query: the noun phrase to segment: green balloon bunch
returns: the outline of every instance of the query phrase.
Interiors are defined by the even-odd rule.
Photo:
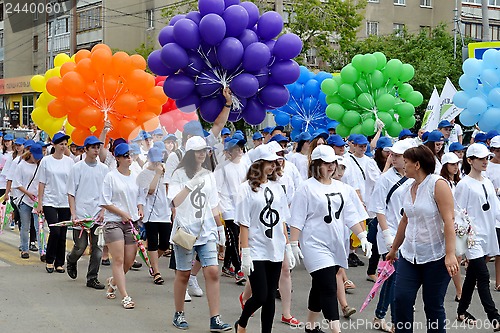
[[[353,57],[352,62],[342,69],[339,76],[324,80],[321,85],[321,89],[326,95],[326,101],[328,105],[326,109],[326,116],[341,123],[336,128],[336,133],[345,138],[351,134],[363,134],[367,136],[375,134],[377,127],[377,119],[383,122],[385,131],[392,137],[397,137],[403,128],[412,128],[415,124],[415,108],[423,103],[423,96],[408,83],[413,77],[415,73],[413,66],[409,64],[404,64],[398,59],[387,60],[385,55],[379,51],[372,54],[358,55]]]

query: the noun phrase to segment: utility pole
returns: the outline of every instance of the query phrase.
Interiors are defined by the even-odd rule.
[[[488,13],[488,0],[482,0],[482,41],[489,41],[491,40],[490,35],[489,18]]]
[[[456,59],[457,55],[457,42],[458,24],[459,24],[458,19],[458,0],[455,0],[454,19],[454,59]]]

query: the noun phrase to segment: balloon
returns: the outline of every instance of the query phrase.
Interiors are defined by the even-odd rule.
[[[257,42],[258,42],[258,37],[256,33],[252,30],[248,29],[245,29],[238,38],[243,46],[245,48],[246,48],[251,44]]]
[[[233,37],[226,37],[217,47],[217,58],[222,67],[228,70],[232,70],[239,66],[243,58],[244,50],[243,46],[239,40]]]
[[[492,87],[496,87],[500,82],[500,78],[496,71],[492,69],[487,69],[483,70],[479,78],[483,84],[487,84],[491,86]]]
[[[269,79],[269,72],[267,67],[265,67],[260,70],[256,72],[253,73],[254,75],[257,79],[259,83],[259,88],[261,88],[265,86],[268,83]]]
[[[154,50],[153,52],[149,54],[148,59],[148,66],[152,72],[157,73],[155,74],[167,76],[175,73],[175,70],[170,69],[163,64],[161,57],[161,51],[159,50]]]
[[[403,128],[400,123],[394,121],[387,129],[388,134],[392,137],[398,137],[399,133],[401,132]]]
[[[344,124],[340,123],[336,128],[336,133],[339,135],[343,138],[349,137],[351,129],[345,126]]]
[[[356,97],[356,93],[354,87],[350,84],[344,83],[346,84],[343,84],[339,87],[338,94],[343,98],[347,100],[352,100]]]
[[[248,124],[253,125],[257,125],[261,123],[265,118],[266,114],[264,105],[255,98],[252,98],[247,100],[247,104],[244,110],[243,111],[243,118]]]
[[[200,107],[201,103],[200,99],[196,94],[192,94],[187,97],[186,98],[177,100],[176,103],[177,108],[183,113],[190,113],[194,112]]]
[[[296,81],[300,74],[300,68],[298,64],[293,60],[283,60],[275,62],[269,69],[270,74],[270,78],[272,82],[277,84],[284,85],[290,84]]]
[[[44,90],[46,82],[44,76],[40,75],[34,75],[30,80],[30,85],[34,91],[42,92]]]
[[[259,96],[262,103],[269,106],[274,107],[280,107],[286,104],[289,98],[289,93],[287,89],[283,86],[279,85],[268,85],[259,92]],[[245,119],[245,114],[244,117]]]
[[[196,49],[200,44],[200,33],[198,27],[196,23],[189,19],[184,18],[176,22],[173,27],[173,33],[176,43],[182,47],[188,49]]]
[[[163,87],[166,95],[171,98],[176,99],[182,99],[186,97],[192,93],[195,87],[194,81],[191,78],[184,74],[173,74],[166,79]]]
[[[195,22],[198,26],[202,18],[202,15],[197,11],[192,11],[187,14],[186,14],[185,18],[188,19],[193,20],[191,21]]]
[[[376,69],[380,70],[384,68],[386,66],[387,60],[385,55],[381,52],[374,52],[373,54],[375,57],[377,61],[377,64]]]
[[[386,127],[390,126],[393,122],[393,118],[392,117],[389,113],[385,112],[378,112],[377,115],[378,118],[383,122]]]
[[[290,115],[284,112],[277,112],[274,117],[276,124],[282,126],[286,126],[290,124]]]
[[[406,83],[405,83],[398,87],[398,94],[403,98],[407,96],[412,92],[414,91],[412,86],[410,84]]]
[[[352,58],[351,62],[352,66],[358,70],[358,71],[362,71],[363,69],[363,60],[364,58],[362,54],[357,54]]]
[[[238,0],[224,0],[226,10],[229,6],[235,5],[238,5],[240,1]]]
[[[48,104],[47,107],[48,112],[52,117],[59,118],[66,116],[67,111],[65,108],[63,101],[59,99],[55,99]]]
[[[357,101],[360,106],[364,108],[372,110],[371,109],[375,106],[375,102],[373,98],[370,94],[366,93],[363,93],[358,96]]]
[[[186,17],[186,15],[182,14],[178,14],[174,16],[169,22],[169,26],[173,26],[177,21]]]
[[[339,104],[333,103],[335,104],[329,104],[326,109],[326,115],[331,119],[336,120],[340,122],[345,113],[345,109]]]
[[[161,54],[161,58],[164,64],[168,67],[174,70],[177,70],[187,66],[189,62],[188,56],[185,50],[176,43],[168,43],[162,47]]]
[[[304,96],[312,96],[316,97],[319,95],[320,89],[320,85],[318,81],[313,79],[310,80],[305,83],[304,88]]]
[[[357,70],[351,65],[349,64],[342,69],[340,74],[343,82],[352,84],[359,80],[359,74]]]
[[[202,58],[200,57],[198,53],[193,52],[189,52],[188,55],[188,60],[189,64],[181,70],[186,74],[190,76],[194,77],[198,75],[204,70],[206,69],[206,65]]]
[[[123,114],[128,115],[134,114],[137,110],[138,103],[137,99],[134,95],[130,94],[121,94],[116,100],[114,105],[114,109],[119,112]]]
[[[415,109],[413,105],[411,103],[405,102],[406,103],[401,103],[396,106],[395,108],[397,112],[401,118],[408,118],[414,115],[415,111]],[[410,127],[404,127],[406,128],[410,128],[413,126],[408,126]]]
[[[61,77],[62,77],[67,73],[76,69],[76,65],[74,62],[70,61],[65,63],[61,66],[60,71]]]
[[[471,112],[467,109],[465,109],[460,113],[459,118],[461,123],[465,126],[474,126],[479,120],[481,116],[480,114],[476,114]]]
[[[259,82],[255,76],[247,73],[242,73],[234,78],[230,84],[231,91],[238,96],[245,98],[253,97],[257,92],[259,88]]]
[[[370,54],[365,54],[363,57],[362,68],[361,70],[366,73],[371,73],[376,70],[377,64],[377,59],[374,55]]]
[[[173,26],[166,26],[160,30],[158,37],[159,42],[162,47],[167,44],[169,43],[173,43],[176,41],[174,35],[174,30]]]
[[[483,114],[486,110],[487,109],[487,105],[486,101],[483,98],[479,97],[474,97],[470,99],[469,100],[467,104],[467,109],[473,114],[479,115]]]
[[[414,92],[409,93],[406,98],[406,101],[410,103],[414,106],[416,107],[422,104],[423,100],[423,96],[420,92],[416,91],[412,91]]]
[[[218,44],[224,39],[226,32],[226,25],[223,19],[219,15],[213,14],[208,14],[202,18],[199,25],[199,29],[202,39],[209,45],[213,46]]]
[[[346,111],[342,119],[342,123],[343,123],[348,127],[353,127],[359,124],[361,119],[361,118],[358,112],[354,111]]]
[[[78,115],[79,120],[79,124],[84,127],[90,128],[96,124],[101,123],[104,121],[104,113],[96,107],[90,105],[82,109]]]
[[[413,115],[407,118],[399,118],[399,120],[398,120],[400,124],[403,128],[411,128],[415,125],[416,121],[415,115],[414,117]]]
[[[464,91],[460,91],[455,94],[453,99],[453,103],[458,107],[464,108],[467,107],[467,103],[470,98]],[[493,106],[498,108],[499,106],[500,108],[500,88],[495,88],[490,91],[488,95],[488,99]]]
[[[54,59],[54,66],[56,67],[60,67],[65,63],[71,61],[71,59],[67,54],[63,53],[60,53],[56,55]]]
[[[387,62],[385,69],[385,71],[390,78],[398,78],[401,74],[403,70],[403,66],[402,62],[398,59],[392,59]]]
[[[257,33],[260,38],[264,40],[269,40],[274,38],[279,35],[284,25],[283,20],[280,14],[276,12],[272,11],[268,11],[261,15],[258,21],[257,26]]]
[[[400,76],[400,80],[403,82],[410,81],[414,76],[415,72],[414,67],[410,64],[403,64],[402,67],[402,71]]]
[[[325,94],[330,95],[337,93],[338,89],[339,88],[337,82],[332,79],[325,79],[321,84],[321,89]]]
[[[74,61],[77,63],[79,63],[82,59],[89,58],[90,58],[91,52],[89,50],[83,49],[76,52]]]
[[[468,75],[472,77],[477,77],[481,74],[482,70],[482,61],[474,58],[468,58],[463,62],[462,67],[463,70],[465,75]]]
[[[85,90],[85,82],[82,76],[76,72],[68,72],[62,79],[62,84],[68,94],[76,96],[83,94]]]
[[[368,136],[374,135],[376,131],[375,121],[374,120],[370,118],[363,121],[361,125],[361,131],[363,135]]]
[[[71,138],[74,143],[80,146],[83,146],[84,144],[85,139],[92,134],[89,129],[78,127],[74,129],[71,135]]]
[[[199,0],[198,3],[198,7],[199,11],[202,16],[206,16],[208,14],[213,13],[217,15],[222,15],[224,11],[225,7],[225,5],[224,0]]]
[[[65,94],[65,92],[61,78],[57,77],[53,77],[48,80],[47,79],[46,88],[49,93],[54,96],[57,96]]]
[[[239,4],[247,10],[249,17],[249,21],[247,27],[247,28],[251,28],[255,26],[255,25],[258,21],[259,17],[259,9],[254,3],[247,1]]]
[[[298,56],[301,52],[303,44],[299,37],[296,35],[291,33],[287,33],[279,37],[276,41],[275,47],[273,50],[273,54],[277,59],[281,60],[285,60],[292,59]]]
[[[385,85],[385,80],[382,72],[378,70],[374,70],[371,74],[367,75],[367,83],[369,83],[371,85],[372,89],[377,89]]]
[[[232,5],[227,7],[222,16],[223,19],[226,25],[226,37],[236,37],[242,34],[247,27],[249,22],[249,15],[246,9],[239,5]]]
[[[109,50],[104,48],[100,48],[95,50],[93,50],[91,55],[92,67],[99,73],[107,73],[111,68],[112,54],[111,50]]]
[[[271,53],[268,47],[262,43],[258,42],[250,45],[246,48],[244,53],[243,60],[243,68],[247,71],[256,71],[260,69],[268,64],[271,57]]]
[[[195,84],[196,90],[200,95],[201,97],[210,96],[214,94],[222,89],[222,84],[219,78],[209,70],[206,70],[199,75],[196,80]]]
[[[393,108],[396,102],[396,101],[395,97],[389,94],[384,94],[377,98],[376,103],[378,110],[383,111],[387,111]]]
[[[500,124],[500,108],[488,108],[488,110],[482,114],[482,115],[478,122],[479,127],[484,131],[488,131],[497,129]]]

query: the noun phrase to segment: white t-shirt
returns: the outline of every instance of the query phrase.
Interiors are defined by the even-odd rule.
[[[38,190],[38,182],[37,178],[35,174],[36,169],[38,174],[38,172],[36,163],[31,164],[23,160],[16,166],[16,172],[14,178],[12,182],[12,188],[16,188],[23,187],[28,191],[36,195]],[[33,207],[34,203],[29,197],[20,191],[19,190],[20,195],[18,198],[19,200],[22,196],[22,202],[26,204],[31,207]],[[16,201],[16,205],[20,202]],[[26,187],[30,184],[28,188]]]
[[[37,176],[39,183],[45,184],[42,205],[45,206],[49,206],[59,208],[68,208],[69,204],[67,194],[67,182],[71,169],[75,163],[70,157],[63,155],[62,159],[57,159],[52,155],[45,157],[41,160]]]
[[[494,163],[490,161],[488,164],[485,176],[493,183],[495,190],[500,189],[500,168],[500,164]]]
[[[7,162],[9,159],[11,164],[12,160],[12,151],[10,151],[0,155],[0,189],[6,189],[6,182],[7,184],[6,176],[3,170],[8,168]]]
[[[485,178],[481,181],[476,180],[466,175],[457,185],[456,192],[456,201],[459,208],[466,210],[474,229],[475,235],[474,234],[475,245],[468,249],[465,254],[468,259],[476,259],[485,256],[495,256],[500,254],[498,242],[495,227],[500,227],[498,220],[500,219],[500,203],[494,189],[493,185],[489,179]],[[489,210],[483,211],[483,205],[489,202]],[[488,198],[486,200],[486,193]]]
[[[181,154],[180,159],[181,157],[181,160],[185,153],[184,147],[180,147],[179,149],[174,151],[170,153],[165,163],[165,182],[170,183],[173,174],[180,162],[179,155],[178,157],[178,152],[182,153]]]
[[[15,177],[17,168],[21,161],[21,155],[18,155],[10,164],[8,171],[6,173],[6,181],[13,181]],[[14,198],[19,198],[22,194],[22,192],[12,186],[11,187],[11,191],[10,196]]]
[[[76,214],[78,219],[83,219],[89,216],[93,218],[97,216],[101,208],[99,205],[99,200],[101,193],[104,179],[109,170],[107,166],[99,161],[92,165],[87,164],[83,159],[72,166],[68,179],[67,186],[67,193],[75,198],[75,206]]]
[[[435,169],[434,174],[439,175],[440,175],[442,169],[442,165],[440,161],[436,155],[435,158]]]
[[[359,159],[352,154],[348,154],[344,156],[345,161],[347,161],[346,172],[341,180],[350,185],[355,189],[359,189],[362,199],[366,204],[373,191],[375,185],[381,173],[375,161],[365,155]]]
[[[332,180],[330,185],[323,184],[312,177],[302,183],[296,191],[291,207],[291,215],[290,226],[301,230],[300,239],[301,249],[304,256],[304,263],[306,270],[310,273],[326,267],[338,265],[347,269],[347,261],[348,253],[345,245],[346,239],[345,225],[350,228],[368,217],[356,192],[353,188],[336,180]]]
[[[194,245],[203,245],[211,241],[216,241],[218,237],[216,223],[211,210],[218,206],[219,200],[217,192],[217,187],[214,175],[205,168],[198,177],[203,177],[204,181],[187,195],[186,199],[177,207],[174,221],[170,242],[178,227],[182,227],[187,232],[198,237]],[[171,202],[178,193],[182,191],[190,180],[186,174],[185,169],[182,168],[175,170],[169,183],[168,198]]]
[[[309,164],[308,160],[308,156],[300,153],[296,153],[289,157],[288,158],[288,162],[290,162],[294,164],[298,170],[302,178],[302,180],[304,180],[308,179],[308,164]]]
[[[158,183],[153,194],[148,194],[149,187],[145,188],[140,188],[144,193],[146,199],[146,203],[144,209],[144,217],[143,222],[147,223],[148,221],[155,222],[163,222],[170,223],[171,215],[170,200],[167,199],[166,184],[164,175],[159,178]],[[147,169],[145,169],[140,173],[149,173],[151,178],[154,178],[155,171]]]
[[[287,201],[290,206],[294,195],[297,189],[302,182],[302,178],[298,170],[294,164],[287,161],[285,161],[284,169],[283,172],[283,176],[279,179],[279,183],[283,185],[287,196]]]
[[[104,162],[103,162],[109,169],[110,170],[116,169],[117,167],[116,160],[112,153],[109,151],[106,152],[106,157]]]
[[[458,142],[458,137],[464,134],[463,133],[461,126],[459,124],[455,124],[451,131],[451,133],[449,139],[448,139],[450,144],[456,142]]]
[[[143,171],[143,169],[139,164],[137,161],[133,161],[130,167],[130,170],[135,173],[138,174]]]
[[[248,240],[252,261],[263,261],[282,262],[284,258],[284,254],[286,242],[283,223],[289,220],[290,214],[285,194],[280,184],[274,181],[268,180],[266,183],[261,185],[255,193],[247,181],[241,184],[238,191],[235,216],[235,223],[242,225],[248,228]]]
[[[139,220],[138,209],[138,205],[145,203],[144,196],[144,192],[140,190],[136,183],[136,174],[132,173],[128,176],[121,174],[116,168],[105,175],[103,183],[102,193],[99,199],[100,206],[109,205],[113,205],[121,210],[129,213],[134,221]],[[105,222],[112,221],[116,222],[123,220],[120,216],[112,213],[106,209],[104,216]]]
[[[237,163],[229,161],[223,167],[215,171],[215,177],[217,185],[217,189],[220,197],[220,206],[223,219],[228,220],[234,220],[234,213],[238,190],[241,184],[245,180],[248,169],[248,166],[241,161]]]

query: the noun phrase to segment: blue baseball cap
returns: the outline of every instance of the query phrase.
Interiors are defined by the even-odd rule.
[[[170,134],[166,135],[163,139],[163,141],[171,140],[173,141],[177,141],[177,137],[173,134]]]
[[[3,140],[6,141],[10,141],[14,140],[14,136],[11,134],[7,134],[5,135]]]
[[[369,157],[373,157],[373,152],[372,154],[370,145],[367,145],[367,148],[365,152],[365,155]]]
[[[27,140],[26,140],[24,144],[24,147],[27,148],[31,147],[34,143],[35,145],[35,141],[31,139]]]
[[[455,126],[453,125],[447,120],[443,120],[441,121],[440,121],[438,125],[438,129],[451,127]]]
[[[122,143],[126,143],[128,142],[124,139],[122,138],[118,138],[114,140],[113,143],[113,148],[115,148],[117,146]]]
[[[480,142],[481,143],[486,142],[487,138],[486,134],[484,133],[479,132],[479,134],[478,132],[474,138],[474,142],[476,143]]]
[[[377,141],[376,145],[376,149],[383,149],[394,146],[393,145],[392,140],[388,137],[384,136],[381,136]]]
[[[35,142],[38,144],[42,146],[42,147],[46,147],[50,145],[49,143],[44,143],[46,142],[39,140],[41,141]]]
[[[160,148],[154,147],[152,147],[148,152],[147,157],[149,161],[154,162],[161,162],[163,159],[163,152]]]
[[[321,137],[325,140],[327,140],[328,136],[329,136],[329,132],[324,129],[317,129],[312,135],[312,140],[316,139],[317,138]]]
[[[295,140],[296,142],[305,141],[310,141],[311,139],[312,138],[310,133],[306,132],[302,132],[297,136]]]
[[[132,142],[138,142],[143,140],[143,137],[140,133],[136,138],[132,139]]]
[[[159,128],[155,129],[151,134],[152,135],[158,135],[163,136],[163,131]]]
[[[368,145],[369,143],[369,142],[366,136],[359,134],[354,138],[353,143],[359,145]]]
[[[30,146],[30,152],[35,159],[36,160],[41,160],[43,157],[43,152],[41,144],[35,143]]]
[[[428,136],[426,141],[423,143],[432,142],[436,142],[445,141],[444,135],[438,130],[433,130],[435,131],[430,132]]]
[[[200,122],[195,120],[192,120],[185,124],[182,131],[188,135],[204,137],[203,129]]]
[[[247,142],[244,140],[242,140],[231,138],[229,140],[225,140],[224,149],[225,150],[229,150],[236,146],[241,145],[243,145]]]
[[[88,136],[85,140],[84,142],[84,146],[94,145],[99,144],[104,144],[95,136]]]
[[[337,125],[338,127],[339,122],[334,120],[332,121],[330,121],[327,126],[326,128],[329,129],[336,129]]]
[[[275,129],[276,130],[284,131],[284,126],[278,125],[279,126],[271,127],[270,128],[270,132],[268,133],[272,133]]]
[[[457,142],[453,142],[449,147],[449,152],[451,152],[465,150],[465,148],[461,143]]]
[[[129,145],[130,153],[137,155],[139,155],[141,154],[141,150],[139,145],[136,143],[132,143]]]
[[[407,136],[414,137],[418,136],[417,135],[413,133],[408,129],[404,129],[399,133],[398,138],[400,139]]]
[[[427,131],[423,133],[422,136],[422,140],[424,143],[427,139],[430,133],[431,132]]]
[[[332,145],[338,147],[346,146],[344,145],[346,144],[345,142],[340,135],[336,134],[333,134],[335,135],[331,135],[327,140],[327,144],[330,145]]]
[[[17,138],[14,143],[14,144],[19,145],[24,145],[26,141],[26,139],[22,138]]]
[[[268,133],[270,134],[274,128],[272,127],[267,127],[263,129],[262,128],[262,133]]]
[[[58,132],[53,136],[52,141],[53,144],[57,144],[70,139],[70,136],[62,132]]]
[[[0,132],[0,137],[3,137],[4,136],[3,132]]]
[[[354,134],[350,134],[347,139],[348,142],[353,142],[359,134],[352,133]]]
[[[228,128],[224,127],[221,131],[221,135],[230,135],[231,133],[231,132]]]
[[[498,131],[494,130],[491,130],[487,132],[486,135],[487,140],[491,140],[494,137],[500,135],[500,133]]]
[[[253,140],[258,140],[263,139],[263,135],[259,132],[255,132],[252,137]]]
[[[288,138],[280,134],[276,134],[278,135],[274,135],[269,141],[270,142],[275,141],[279,143],[280,142],[288,142]]]
[[[149,132],[144,131],[139,135],[143,138],[141,139],[148,139],[152,138],[151,134],[147,133]]]
[[[153,144],[154,149],[155,148],[156,148],[160,149],[162,152],[166,151],[166,149],[165,145],[162,141],[158,141]]]
[[[232,137],[232,139],[243,140],[244,140],[246,144],[246,141],[242,133],[235,132]]]
[[[115,147],[114,154],[115,157],[123,156],[131,151],[130,146],[126,143],[120,143]]]

